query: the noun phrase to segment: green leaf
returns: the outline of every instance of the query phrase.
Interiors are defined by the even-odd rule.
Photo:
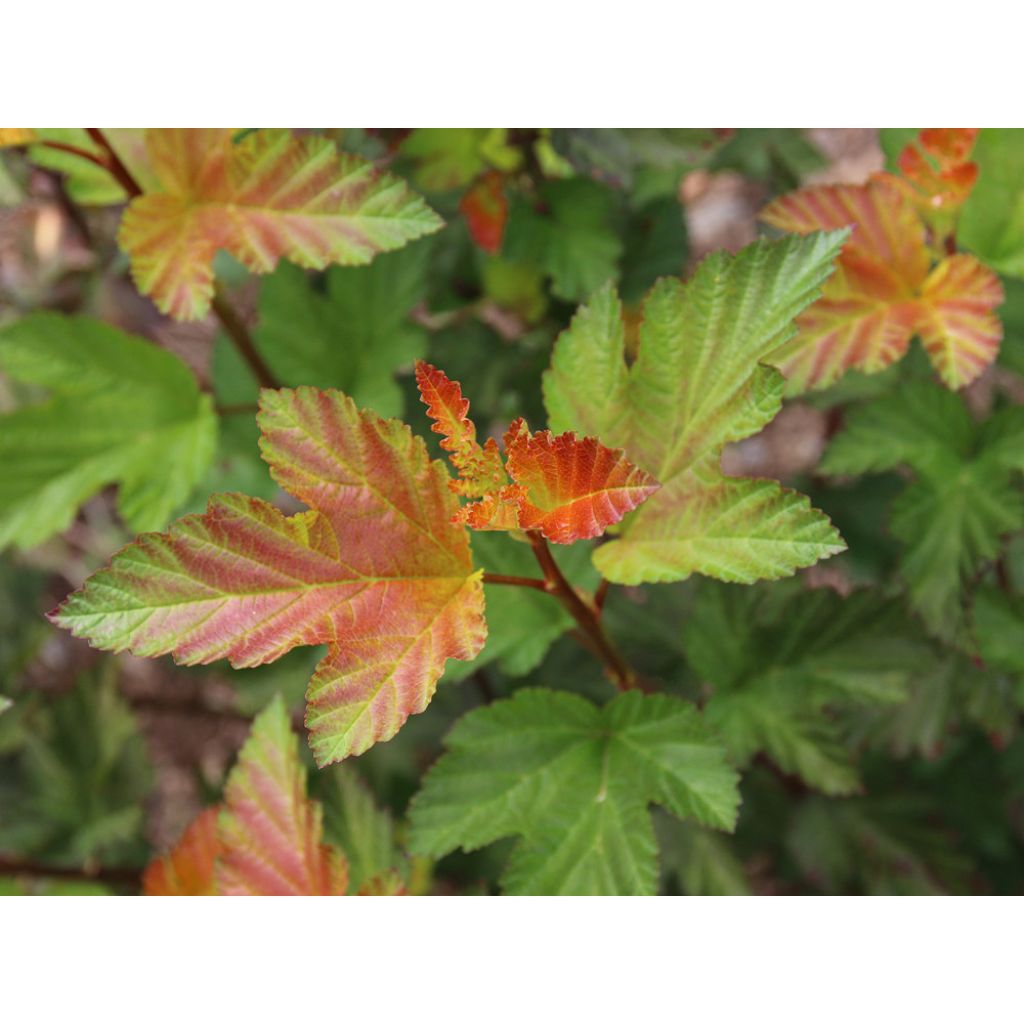
[[[1007,594],[993,587],[987,587],[979,590],[975,597],[972,608],[972,617],[980,654],[988,666],[1016,673],[1024,673],[1024,599],[1017,595]]]
[[[900,566],[913,603],[933,633],[951,636],[962,626],[964,583],[999,552],[1002,535],[1024,527],[1024,501],[1012,478],[1012,471],[1024,467],[1024,413],[1018,408],[1003,409],[980,426],[973,421],[961,397],[927,380],[906,382],[897,391],[849,411],[844,431],[833,441],[821,464],[822,471],[838,475],[883,471],[905,464],[914,470],[918,478],[899,495],[890,512],[890,530],[906,547]]]
[[[689,896],[731,896],[750,895],[751,891],[742,865],[735,855],[727,838],[695,824],[665,817],[658,821],[657,831],[663,852],[664,868],[677,876],[682,891]]]
[[[396,367],[411,364],[426,353],[426,332],[408,319],[411,311],[423,299],[432,243],[426,240],[378,257],[365,267],[330,267],[318,282],[296,266],[283,262],[263,283],[260,295],[260,321],[253,340],[276,378],[285,386],[313,385],[321,388],[336,387],[351,396],[361,408],[368,408],[385,417],[402,414],[402,394],[393,376]],[[227,340],[221,337],[215,359],[215,379],[220,400],[239,403],[257,400],[258,383]]]
[[[0,330],[0,368],[15,380],[48,389],[49,399],[23,407],[0,419],[0,461],[5,469],[0,482],[0,545],[34,546],[68,526],[81,503],[111,483],[120,484],[119,509],[127,522],[135,531],[162,528],[187,498],[211,461],[216,441],[216,420],[209,397],[200,393],[193,375],[177,358],[145,341],[85,317],[66,317],[52,313],[34,313]]]
[[[856,592],[845,600],[830,590],[792,592],[785,586],[744,590],[710,583],[703,584],[683,634],[688,658],[703,680],[715,687],[706,707],[707,718],[721,733],[737,763],[743,763],[762,751],[785,771],[800,775],[807,784],[836,795],[859,789],[859,779],[840,734],[827,709],[862,704],[896,705],[905,697],[909,680],[921,657],[921,645],[908,638],[908,629],[898,609],[869,592]]]
[[[512,894],[652,894],[657,884],[656,845],[647,805],[655,801],[677,816],[728,829],[734,826],[739,799],[735,774],[693,707],[671,697],[626,693],[600,708],[573,694],[523,689],[512,698],[469,713],[457,724],[445,742],[449,752],[435,765],[411,808],[412,850],[436,856],[457,848],[474,849],[506,836],[521,836],[506,871],[505,889]]]
[[[552,278],[551,289],[556,297],[569,301],[580,301],[617,276],[622,244],[615,227],[620,205],[619,199],[612,191],[593,181],[577,178],[546,182],[539,191],[540,210],[521,200],[513,205],[505,235],[502,252],[504,259],[538,266]]]
[[[688,255],[686,226],[683,211],[676,195],[654,199],[630,211],[625,234],[625,249],[622,261],[623,268],[620,289],[624,301],[630,303],[639,301],[659,276],[681,275]]]
[[[971,156],[979,166],[979,179],[972,193],[963,206],[958,229],[958,242],[973,252],[983,261],[1002,273],[1024,278],[1024,132],[1019,129],[986,128],[981,131]]]
[[[414,130],[403,142],[400,149],[402,155],[415,161],[417,165],[416,181],[424,189],[430,191],[447,191],[465,186],[490,165],[507,171],[514,169],[520,158],[518,152],[505,144],[507,129],[493,128],[420,128]]]
[[[787,128],[740,128],[715,154],[711,165],[713,169],[735,169],[749,177],[771,181],[780,190],[797,187],[807,174],[825,167],[825,157],[806,137],[801,129]]]
[[[331,769],[329,782],[318,794],[324,806],[324,825],[326,837],[344,851],[349,864],[349,894],[357,893],[364,883],[385,875],[397,868],[401,859],[395,844],[394,821],[390,813],[378,807],[371,793],[355,771],[347,766],[336,766]]]
[[[576,315],[569,330],[560,337],[543,384],[552,429],[578,431],[625,450],[629,459],[655,476],[662,489],[622,523],[620,538],[597,549],[594,563],[608,580],[627,584],[681,580],[695,571],[734,583],[781,577],[845,548],[825,515],[811,508],[807,499],[770,481],[726,478],[719,465],[723,446],[756,433],[772,419],[781,406],[784,379],[764,362],[794,333],[793,318],[817,296],[846,235],[840,232],[754,243],[735,256],[720,252],[705,259],[688,285],[673,279],[660,280],[646,300],[637,359],[627,367],[621,305],[612,288],[603,290]]]

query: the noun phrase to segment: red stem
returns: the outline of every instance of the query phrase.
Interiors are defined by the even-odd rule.
[[[604,664],[607,673],[617,687],[622,691],[638,688],[640,684],[635,674],[612,645],[601,625],[596,606],[586,603],[561,572],[543,536],[538,531],[527,531],[527,536],[548,585],[547,589],[566,609],[576,622],[588,643]]]

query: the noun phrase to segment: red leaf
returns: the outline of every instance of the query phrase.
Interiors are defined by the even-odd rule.
[[[925,208],[931,210],[955,210],[967,199],[977,180],[979,172],[978,164],[968,161],[979,131],[975,128],[922,129],[917,140],[907,145],[898,156],[897,164],[908,186],[908,193]]]
[[[214,881],[215,861],[221,850],[218,834],[218,807],[211,807],[203,811],[192,821],[171,853],[152,861],[143,874],[143,893],[150,896],[196,896],[213,895],[217,893]]]
[[[491,254],[497,254],[500,250],[509,213],[509,203],[504,190],[503,177],[499,172],[492,170],[484,173],[467,189],[460,200],[459,207],[466,220],[472,238],[479,248]]]

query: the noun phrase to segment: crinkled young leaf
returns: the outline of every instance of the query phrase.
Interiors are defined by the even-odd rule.
[[[51,396],[0,418],[0,548],[10,544],[29,548],[68,526],[82,503],[109,484],[119,484],[118,507],[130,527],[139,530],[162,528],[184,502],[211,462],[216,442],[217,423],[209,397],[200,393],[196,380],[180,360],[143,339],[127,335],[97,320],[36,312],[0,329],[0,369],[13,379],[46,388]]]
[[[811,786],[832,794],[850,793],[860,786],[848,749],[825,708],[877,704],[891,707],[905,697],[908,681],[921,659],[921,650],[896,607],[868,592],[858,592],[845,599],[830,590],[795,591],[783,585],[746,589],[704,583],[685,626],[684,647],[688,659],[703,681],[715,687],[706,707],[707,718],[720,731],[733,757],[741,764],[762,751],[785,771],[798,774]]]
[[[476,427],[468,417],[469,401],[463,397],[460,385],[429,364],[417,363],[417,383],[435,432],[444,438],[441,443],[460,476],[451,486],[458,494],[481,499],[460,509],[456,518],[478,530],[537,529],[546,539],[565,544],[598,536],[658,489],[655,480],[625,459],[623,453],[608,448],[592,437],[580,439],[570,432],[554,437],[549,430],[532,435],[521,417],[510,426],[504,438],[507,462],[504,466],[496,442],[490,437],[482,448],[476,440]]]
[[[687,285],[669,278],[658,282],[646,300],[637,359],[627,367],[621,305],[612,288],[603,289],[578,315],[559,339],[543,387],[552,429],[576,429],[624,450],[628,458],[659,481],[662,488],[623,523],[619,537],[596,551],[595,562],[606,579],[628,584],[677,580],[696,572],[737,583],[784,576],[844,549],[832,524],[803,497],[771,481],[727,478],[718,465],[724,445],[755,433],[772,419],[781,405],[783,382],[778,372],[764,365],[793,334],[793,318],[817,296],[846,235],[839,232],[751,245],[735,256],[718,252],[707,258]]]
[[[150,896],[206,896],[218,894],[214,876],[216,860],[223,850],[218,835],[219,807],[210,807],[199,814],[187,828],[175,847],[166,855],[150,862],[143,875],[143,894]]]
[[[473,571],[466,531],[450,522],[458,506],[442,464],[429,460],[424,445],[404,424],[361,411],[343,394],[303,388],[261,393],[262,452],[277,483],[311,509],[288,517],[266,502],[236,494],[214,495],[204,516],[185,516],[165,534],[146,534],[117,554],[110,567],[96,574],[52,615],[54,621],[101,648],[150,656],[172,653],[181,664],[200,664],[227,657],[236,668],[268,663],[296,646],[328,644],[307,691],[307,720],[314,757],[321,766],[359,752],[394,735],[409,715],[425,709],[448,657],[471,659],[482,647],[486,633],[480,574]]]
[[[507,484],[508,480],[496,442],[492,437],[482,447],[477,441],[475,424],[468,418],[469,400],[463,397],[461,385],[430,364],[420,361],[416,364],[416,378],[422,401],[427,407],[427,414],[433,422],[432,431],[442,436],[441,447],[447,452],[459,478],[451,484],[453,491],[466,497],[480,497]]]
[[[213,256],[223,248],[256,273],[269,273],[283,257],[304,267],[322,269],[330,264],[355,265],[369,263],[375,254],[397,248],[442,226],[439,218],[400,181],[354,155],[339,153],[331,140],[314,136],[295,137],[287,129],[261,129],[234,143],[230,129],[148,129],[145,142],[160,188],[132,200],[123,218],[118,239],[130,257],[133,278],[140,291],[150,296],[161,310],[179,319],[198,319],[207,313],[213,293]]]
[[[284,702],[278,697],[254,721],[252,730],[227,781],[217,829],[222,849],[215,868],[215,888],[224,895],[345,895],[348,884],[348,864],[342,852],[323,843],[322,806],[306,796],[306,772],[299,759],[298,739],[292,732]]]
[[[822,186],[805,189],[777,198],[762,211],[761,219],[774,227],[798,233],[852,226],[851,238],[843,249],[835,275],[824,286],[822,298],[798,318],[799,333],[771,359],[786,375],[790,393],[828,386],[850,368],[874,374],[904,356],[914,334],[919,334],[937,372],[949,388],[960,388],[974,379],[996,358],[1003,327],[994,311],[1004,299],[999,277],[968,254],[949,255],[933,268],[922,219],[903,191],[887,177],[861,185]]]
[[[580,439],[570,432],[554,436],[549,430],[531,434],[521,417],[512,424],[505,436],[508,473],[522,490],[519,500],[519,524],[521,528],[539,530],[545,538],[561,544],[597,537],[656,492],[659,485],[651,476],[628,461],[622,451],[610,449],[592,437]]]
[[[430,772],[411,809],[411,846],[417,852],[439,856],[459,846],[472,850],[506,836],[520,836],[503,881],[509,894],[651,894],[657,886],[657,852],[647,804],[658,803],[674,814],[725,829],[734,827],[739,799],[735,775],[718,743],[707,733],[696,709],[674,698],[626,693],[600,709],[577,695],[525,689],[511,698],[467,714],[454,728],[446,740],[447,752]]]

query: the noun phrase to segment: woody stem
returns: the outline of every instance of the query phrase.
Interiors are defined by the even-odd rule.
[[[545,578],[546,588],[563,606],[573,618],[591,647],[604,664],[606,671],[619,690],[623,691],[638,688],[639,683],[635,674],[611,643],[601,624],[597,608],[585,602],[561,572],[544,538],[539,532],[530,530],[526,533]]]

